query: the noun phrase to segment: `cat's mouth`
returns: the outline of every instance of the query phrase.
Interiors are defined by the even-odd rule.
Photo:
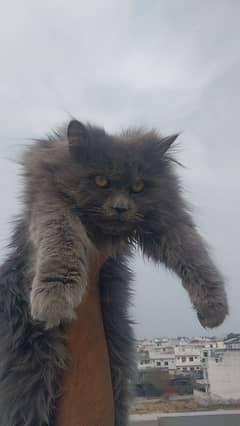
[[[95,232],[99,231],[101,234],[105,234],[111,236],[118,236],[130,234],[134,229],[136,225],[134,218],[129,219],[123,216],[125,215],[113,216],[110,217],[102,214],[93,216],[89,215],[88,218],[83,216],[82,219],[90,229],[95,229]]]
[[[126,220],[126,219],[120,217],[118,218],[105,219],[101,225],[102,230],[104,230],[104,233],[108,234],[115,235],[125,234],[132,231],[134,227],[134,223]]]

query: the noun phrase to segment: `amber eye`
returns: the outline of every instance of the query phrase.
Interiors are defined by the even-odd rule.
[[[141,180],[137,180],[132,184],[131,188],[133,192],[138,193],[142,191],[143,191],[144,187],[144,182]]]
[[[104,188],[108,186],[109,184],[109,180],[104,176],[98,175],[100,176],[96,176],[95,179],[95,181],[96,185],[102,188]]]

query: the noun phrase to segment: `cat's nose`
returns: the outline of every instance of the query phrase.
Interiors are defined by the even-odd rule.
[[[113,207],[114,210],[120,215],[127,211],[129,209],[126,207]]]

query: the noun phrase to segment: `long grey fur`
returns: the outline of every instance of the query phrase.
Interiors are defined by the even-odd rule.
[[[23,161],[25,181],[24,198],[24,212],[16,225],[9,255],[0,270],[0,426],[53,426],[57,400],[61,393],[61,379],[67,360],[62,323],[75,317],[74,308],[80,303],[87,285],[86,273],[89,256],[98,250],[111,250],[112,255],[101,270],[99,281],[103,319],[109,352],[115,405],[115,426],[128,426],[129,385],[133,382],[135,369],[134,338],[128,310],[131,299],[131,273],[128,267],[130,252],[138,244],[144,255],[174,271],[180,278],[203,326],[214,327],[221,324],[228,312],[228,304],[222,276],[212,261],[205,244],[197,230],[185,201],[174,169],[174,159],[171,153],[171,147],[177,136],[163,138],[155,132],[146,132],[139,130],[128,131],[116,136],[107,134],[102,128],[82,124],[74,120],[66,129],[47,139],[35,143],[27,150]],[[113,183],[111,188],[98,189],[92,179],[97,174],[105,175]],[[145,182],[145,189],[139,194],[129,188],[137,182],[133,188],[139,188]]]

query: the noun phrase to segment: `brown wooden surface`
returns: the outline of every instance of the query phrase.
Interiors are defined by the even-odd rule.
[[[77,312],[78,318],[66,327],[66,332],[68,344],[68,349],[71,355],[71,365],[65,372],[63,379],[63,396],[60,400],[57,409],[57,416],[55,426],[114,426],[114,415],[112,387],[110,373],[109,360],[102,320],[97,282],[98,272],[106,257],[102,256],[93,260],[89,268],[89,276],[88,291]]]

